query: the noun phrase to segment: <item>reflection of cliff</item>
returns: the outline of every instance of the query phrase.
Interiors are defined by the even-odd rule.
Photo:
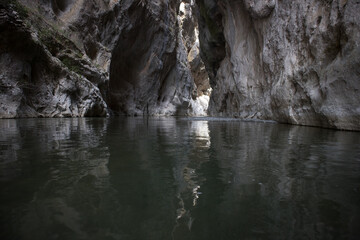
[[[339,132],[310,128],[258,123],[243,123],[239,122],[227,123],[209,122],[211,141],[211,151],[216,153],[218,161],[220,183],[224,190],[220,205],[205,205],[209,209],[218,209],[215,214],[218,218],[219,228],[226,232],[232,232],[233,236],[241,236],[245,239],[255,236],[262,238],[277,238],[281,236],[285,239],[291,239],[297,236],[312,239],[321,238],[325,236],[356,236],[358,233],[355,226],[359,221],[355,214],[347,209],[358,209],[356,203],[359,199],[353,177],[341,175],[346,172],[352,172],[357,164],[353,159],[360,159],[360,152],[354,147],[360,143],[358,135],[346,132]],[[233,239],[230,234],[228,239]]]
[[[102,191],[108,188],[108,148],[103,142],[103,138],[106,131],[106,119],[91,120],[81,119],[48,119],[38,120],[30,119],[28,120],[1,120],[2,132],[0,139],[1,150],[0,155],[8,161],[1,161],[0,183],[2,195],[1,200],[1,222],[6,223],[1,234],[3,240],[16,237],[12,239],[47,239],[51,238],[68,239],[75,235],[81,238],[91,239],[91,236],[83,228],[97,225],[90,220],[101,216],[106,200],[102,198]],[[4,145],[5,141],[15,143],[10,145]],[[4,149],[3,146],[11,146],[11,149]]]
[[[184,160],[176,163],[176,167],[174,167],[174,173],[175,181],[177,184],[177,189],[176,196],[179,201],[179,207],[177,210],[176,224],[173,230],[173,239],[178,239],[178,236],[187,236],[191,231],[193,222],[196,221],[196,217],[194,217],[192,212],[196,207],[198,199],[200,198],[202,193],[201,186],[207,179],[198,173],[204,163],[210,160],[208,150],[210,146],[210,139],[208,125],[207,121],[193,121],[188,123],[188,134],[187,138],[188,151],[183,157]]]
[[[117,224],[116,230],[123,233],[124,239],[170,239],[171,231],[175,217],[175,188],[171,171],[174,158],[176,144],[182,133],[179,128],[172,119],[154,119],[129,118],[121,120],[117,119],[110,121],[108,126],[111,130],[108,135],[107,140],[109,144],[110,154],[109,168],[111,177],[110,181],[117,194],[117,198],[116,209],[112,215],[116,220]]]
[[[119,226],[126,235],[133,236],[138,239],[170,239],[179,235],[183,236],[189,233],[194,218],[190,215],[201,193],[201,183],[206,180],[198,175],[197,171],[201,164],[208,159],[206,152],[209,146],[209,138],[207,126],[207,122],[191,123],[187,121],[178,121],[174,118],[158,119],[148,119],[131,118],[120,121],[111,121],[109,126],[112,130],[108,137],[110,145],[110,160],[109,167],[111,176],[111,183],[119,194],[119,205],[126,219],[119,219]],[[137,222],[136,228],[132,222]],[[122,137],[118,138],[120,133]]]
[[[204,119],[146,118],[113,118],[109,119],[55,119],[1,120],[0,151],[0,220],[2,229],[0,239],[157,239],[293,239],[298,237],[302,239],[355,238],[359,233],[359,174],[358,161],[360,157],[360,139],[357,133],[255,122],[251,123],[231,120]]]

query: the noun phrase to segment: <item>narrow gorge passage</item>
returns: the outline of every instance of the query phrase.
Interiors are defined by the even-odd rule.
[[[349,0],[289,2],[274,0],[253,1],[249,0],[234,1],[216,0],[139,0],[107,1],[61,0],[45,1],[37,0],[3,0],[0,5],[0,58],[2,71],[0,81],[0,118],[37,117],[72,117],[124,115],[131,116],[203,116],[232,117],[249,120],[272,120],[284,123],[349,130],[360,130],[360,74],[358,70],[360,66],[360,21],[357,16],[360,6],[356,0]],[[17,47],[23,43],[39,51],[20,51]]]
[[[164,12],[157,12],[152,10],[149,3],[134,5],[128,10],[129,21],[131,25],[131,29],[125,29],[119,38],[111,58],[109,87],[110,97],[110,107],[115,114],[138,115],[177,115],[206,116],[211,89],[207,72],[200,56],[199,33],[197,19],[197,8],[194,1],[184,1],[177,5],[167,5]]]
[[[19,0],[0,0],[0,240],[33,240],[66,239],[81,240],[163,240],[316,239],[360,239],[360,0]]]
[[[121,113],[130,113],[137,110],[130,108],[138,104],[139,114],[148,114],[148,109],[141,109],[145,103],[148,108],[148,102],[153,101],[155,96],[151,96],[151,91],[153,91],[154,84],[150,81],[145,82],[151,74],[154,74],[152,81],[160,77],[159,65],[161,66],[161,60],[157,57],[158,53],[151,51],[152,40],[158,38],[165,38],[165,32],[156,33],[161,30],[158,26],[151,22],[151,18],[145,16],[146,9],[139,11],[129,9],[129,17],[132,22],[133,27],[128,31],[120,36],[111,58],[109,87],[110,91],[110,107],[113,111]],[[174,63],[175,58],[174,54],[170,54],[166,60],[171,57],[173,58],[172,62]],[[143,91],[144,95],[141,95],[141,91]],[[144,90],[144,85],[147,84]],[[147,97],[145,93],[149,94]]]

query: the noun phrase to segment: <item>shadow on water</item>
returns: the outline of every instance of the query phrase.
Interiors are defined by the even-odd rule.
[[[142,118],[80,119],[48,119],[0,120],[0,217],[0,239],[357,239],[360,234],[360,133],[348,132],[256,122],[222,121],[210,119]]]

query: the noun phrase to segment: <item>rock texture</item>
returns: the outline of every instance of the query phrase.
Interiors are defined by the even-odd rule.
[[[139,4],[130,0],[128,5],[123,4],[123,12],[119,15],[124,16],[126,25],[121,34],[113,51],[110,69],[110,107],[118,113],[124,113],[130,115],[198,115],[199,111],[192,98],[196,99],[201,91],[206,91],[204,86],[208,80],[207,74],[199,55],[197,35],[197,25],[193,9],[196,5],[191,1],[144,1]],[[200,110],[203,116],[205,111]]]
[[[238,1],[197,1],[200,8],[206,3],[210,6],[207,11],[203,11],[203,35],[200,39],[203,46],[210,53],[210,57],[203,57],[211,72],[217,71],[212,84],[214,89],[210,104],[210,114],[220,116],[231,116],[243,118],[270,119],[286,123],[326,127],[353,130],[360,130],[360,99],[359,95],[360,83],[360,19],[358,13],[360,9],[360,4],[358,0],[319,1],[280,1],[270,0],[254,1],[250,0]],[[207,19],[213,19],[220,14],[222,19],[222,28]],[[222,47],[221,37],[214,38],[222,34],[226,44]],[[205,34],[215,27],[215,34]],[[219,48],[227,52],[222,60],[223,56]]]
[[[194,89],[192,93],[192,97],[190,100],[188,109],[185,115],[196,116],[206,116],[207,112],[210,95],[212,90],[210,85],[208,73],[205,68],[205,65],[200,55],[199,33],[198,18],[198,10],[194,0],[189,1],[182,1],[180,5],[178,20],[181,31],[181,35],[182,41],[185,47],[185,51],[187,55],[187,67],[192,72],[190,73],[193,80]]]
[[[358,15],[360,4],[358,0],[309,1],[249,0],[226,1],[222,0],[93,0],[1,0],[0,7],[0,118],[27,117],[61,117],[106,116],[112,113],[130,115],[207,115],[208,102],[212,91],[209,114],[215,116],[230,116],[248,119],[269,119],[287,123],[353,130],[360,130],[360,19]]]
[[[186,56],[183,55],[185,51],[178,28],[177,15],[178,1],[144,1],[136,3],[136,1],[129,1],[122,4],[124,13],[119,14],[125,18],[121,21],[125,25],[113,51],[110,69],[110,105],[116,112],[134,115],[149,114],[170,115],[174,114],[178,111],[177,106],[181,106],[184,101],[189,100],[192,89],[192,83],[186,63]]]
[[[223,31],[222,18],[222,14],[221,9],[216,0],[196,0],[199,12],[198,16],[199,22],[199,36],[201,52],[201,57],[204,62],[210,79],[210,83],[214,86],[216,82],[215,78],[221,62],[224,58],[226,54],[225,47],[225,41]]]
[[[0,49],[1,73],[0,118],[21,117],[58,117],[105,116],[109,113],[131,115],[179,115],[196,114],[192,106],[192,99],[207,91],[199,80],[199,95],[193,75],[198,79],[203,78],[208,81],[204,66],[199,57],[198,42],[195,34],[197,26],[192,10],[195,6],[194,1],[164,0],[149,1],[145,0],[104,1],[100,0],[89,1],[79,0],[54,0],[50,1],[34,0],[6,0],[1,4]],[[192,68],[189,63],[188,55],[191,50]],[[181,3],[184,9],[179,9]]]
[[[56,31],[52,26],[35,15],[31,15],[27,8],[16,2],[10,5],[0,4],[0,118],[27,117],[71,117],[94,116],[107,116],[107,105],[101,95],[98,85],[105,80],[105,74],[91,66],[90,62],[85,59],[81,58],[81,53],[73,43]]]

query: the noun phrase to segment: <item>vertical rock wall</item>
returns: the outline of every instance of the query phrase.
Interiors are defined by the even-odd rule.
[[[112,53],[110,72],[110,85],[109,87],[111,108],[116,112],[134,115],[150,114],[151,115],[173,115],[180,111],[183,104],[186,109],[193,87],[191,75],[187,66],[187,62],[184,44],[181,37],[177,18],[177,13],[179,6],[179,1],[145,1],[137,3],[130,0],[128,4],[123,3],[123,7],[127,7],[123,14],[128,26],[123,30]]]
[[[0,59],[3,69],[0,80],[1,85],[0,100],[0,117],[66,117],[89,116],[105,116],[109,113],[131,115],[178,115],[197,114],[192,108],[192,98],[198,97],[197,88],[193,76],[198,75],[207,80],[203,65],[199,59],[195,33],[197,26],[192,10],[195,6],[194,1],[164,0],[140,0],[108,1],[60,0],[45,1],[39,0],[5,0],[1,5],[1,18]],[[191,49],[193,67],[189,65],[188,56]],[[181,2],[190,11],[179,10]],[[198,91],[206,91],[202,85]]]
[[[185,47],[184,51],[184,55],[186,54],[187,67],[191,72],[191,76],[193,80],[194,89],[192,93],[192,97],[190,100],[188,109],[186,114],[192,116],[206,116],[209,102],[210,95],[212,90],[210,85],[208,73],[205,68],[205,66],[200,55],[199,33],[198,16],[198,10],[194,0],[181,1],[179,12],[178,20],[181,31],[180,32],[182,41]]]
[[[121,34],[113,51],[110,69],[110,106],[116,113],[134,115],[205,115],[206,111],[195,99],[209,89],[208,77],[199,55],[199,44],[197,36],[197,30],[196,6],[194,1],[144,1],[139,4],[132,1],[127,5],[127,9],[122,13],[128,24]]]
[[[107,106],[98,87],[106,80],[106,74],[94,68],[86,58],[81,58],[82,53],[72,41],[57,32],[52,25],[45,21],[39,16],[34,14],[26,7],[14,1],[0,3],[0,118],[29,117],[71,117],[94,116],[106,116],[108,112]]]
[[[358,14],[360,6],[357,0],[316,1],[244,0],[233,1],[217,0],[95,0],[91,1],[79,0],[3,0],[0,4],[0,118],[25,117],[58,117],[105,116],[112,113],[130,115],[206,115],[207,102],[211,91],[210,84],[213,89],[209,114],[215,116],[230,116],[251,119],[270,119],[287,123],[355,130],[360,130],[360,72],[360,27]]]
[[[210,114],[220,116],[231,116],[254,119],[270,119],[287,123],[327,127],[354,130],[360,130],[360,74],[358,70],[360,66],[360,20],[358,13],[360,9],[360,3],[355,0],[319,1],[290,1],[270,0],[254,1],[250,0],[238,1],[204,1],[198,0],[199,8],[207,2],[211,2],[220,13],[222,18],[222,28],[217,28],[219,35],[224,34],[226,56],[222,60],[218,50],[221,45],[221,40],[214,41],[206,31],[210,32],[214,25],[208,19],[213,19],[220,14],[209,9],[203,13],[203,20],[204,29],[201,43],[214,57],[204,57],[208,67],[220,64],[213,81],[214,89],[210,104]],[[209,71],[217,70],[213,67]]]

